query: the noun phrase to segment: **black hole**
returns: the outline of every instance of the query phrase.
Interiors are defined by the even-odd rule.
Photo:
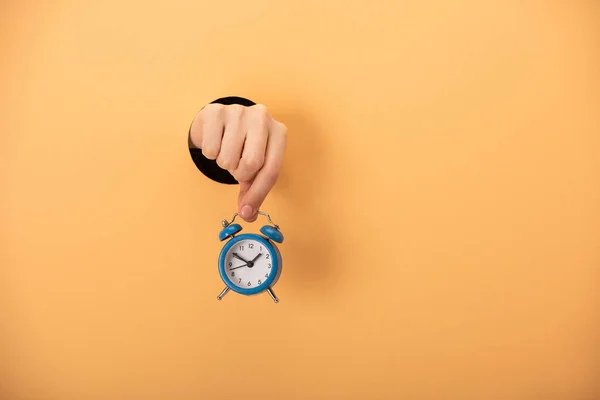
[[[226,184],[239,184],[228,171],[221,168],[217,165],[216,160],[209,160],[202,154],[202,150],[194,146],[190,138],[191,128],[188,134],[188,145],[191,157],[197,168],[207,177],[216,182]],[[217,99],[210,103],[218,103],[226,105],[239,104],[248,107],[255,105],[255,103],[245,98],[234,96],[230,96]]]

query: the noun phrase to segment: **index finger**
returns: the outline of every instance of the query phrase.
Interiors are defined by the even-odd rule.
[[[287,140],[287,129],[284,125],[277,121],[273,121],[270,127],[269,136],[266,149],[265,160],[263,167],[259,170],[254,179],[249,185],[247,184],[240,185],[240,196],[239,213],[244,219],[249,220],[259,209],[266,197],[277,181],[282,166]]]

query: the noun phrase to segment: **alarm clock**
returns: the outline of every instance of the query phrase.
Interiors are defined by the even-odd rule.
[[[270,215],[258,210],[258,214],[267,217],[270,225],[265,225],[260,228],[260,234],[252,233],[241,233],[242,229],[241,225],[233,223],[238,214],[236,212],[230,221],[222,220],[222,229],[219,234],[219,241],[226,241],[221,250],[218,261],[218,269],[220,276],[226,287],[217,297],[218,301],[222,299],[230,290],[242,295],[254,295],[267,292],[276,304],[280,301],[272,290],[281,275],[282,267],[282,259],[277,244],[281,244],[284,238],[278,226],[272,222]]]

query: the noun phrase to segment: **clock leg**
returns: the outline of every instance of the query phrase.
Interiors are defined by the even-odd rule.
[[[275,303],[278,303],[279,301],[279,300],[271,288],[272,287],[268,287],[267,290],[267,291],[272,298]]]
[[[217,298],[219,300],[220,300],[229,292],[230,288],[228,287],[226,287],[219,295]]]

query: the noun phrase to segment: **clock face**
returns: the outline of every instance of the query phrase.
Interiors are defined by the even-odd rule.
[[[228,250],[224,258],[224,271],[230,281],[239,288],[248,289],[252,289],[263,285],[268,279],[273,271],[273,257],[277,256],[271,253],[264,243],[253,239],[242,239],[233,244]]]

